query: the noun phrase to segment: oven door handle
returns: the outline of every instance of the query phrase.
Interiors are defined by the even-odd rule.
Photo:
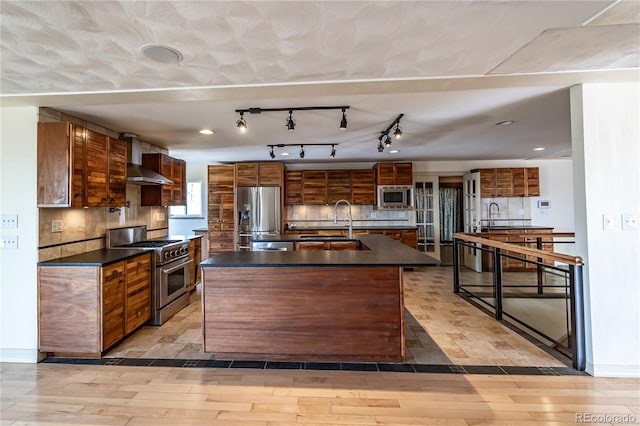
[[[169,269],[162,269],[162,273],[165,274],[169,274],[175,271],[185,267],[187,265],[188,265],[193,262],[193,259],[188,260],[188,261],[180,263],[180,265],[174,267]]]

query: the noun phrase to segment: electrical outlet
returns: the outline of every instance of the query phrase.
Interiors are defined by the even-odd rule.
[[[18,227],[18,215],[16,214],[2,214],[0,219],[1,223],[1,228],[12,228],[17,229]]]
[[[406,212],[402,211],[400,211],[399,214],[399,218],[406,218]]]
[[[606,230],[615,230],[616,228],[616,215],[612,214],[603,214],[603,229]]]
[[[370,218],[372,219],[376,219],[377,213],[375,212],[371,212],[370,214]]]
[[[622,217],[622,229],[625,230],[638,230],[639,228],[639,215],[637,214],[623,214]]]
[[[163,213],[157,213],[156,218],[157,221],[164,221],[165,219],[165,214]]]
[[[63,221],[61,220],[52,220],[51,227],[51,232],[54,233],[59,233],[63,231]]]
[[[14,249],[14,250],[18,248],[18,236],[16,235],[8,235],[0,237],[0,248],[3,249]]]

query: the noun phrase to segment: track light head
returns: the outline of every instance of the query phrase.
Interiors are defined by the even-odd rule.
[[[396,127],[395,130],[393,134],[395,139],[399,139],[402,137],[403,133],[399,126],[399,123],[396,123]]]
[[[274,159],[275,158],[275,154],[273,149],[274,149],[272,145],[270,148],[269,156],[270,154],[271,159]]]
[[[330,158],[335,158],[336,152],[335,147],[336,146],[332,145],[331,144],[332,148],[330,155]]]
[[[286,121],[286,126],[289,132],[290,131],[294,131],[295,127],[295,123],[292,117],[292,110],[289,110],[289,116]]]
[[[240,133],[245,133],[247,130],[247,125],[245,120],[243,117],[243,112],[240,112],[240,119],[236,122],[237,128]]]
[[[340,130],[346,130],[347,128],[347,123],[346,112],[345,114],[346,109],[344,108],[342,108],[342,118],[340,122]]]
[[[382,136],[380,136],[379,139],[379,143],[377,148],[378,152],[383,152],[384,150],[384,146],[382,142]]]
[[[385,143],[384,141],[384,146],[388,148],[389,147],[391,146],[392,142],[392,141],[391,137],[387,134],[386,133]]]
[[[301,159],[303,159],[305,155],[304,148],[302,144],[301,147],[299,155]]]

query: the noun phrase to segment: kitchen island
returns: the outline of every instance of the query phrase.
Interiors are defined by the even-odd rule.
[[[403,267],[434,266],[440,264],[437,260],[382,235],[358,235],[362,250],[342,250],[251,252],[223,252],[202,262],[204,285],[202,294],[204,350],[226,358],[241,359],[293,360],[370,361],[401,361],[405,358],[403,280]],[[304,238],[298,235],[260,237],[260,241],[297,241]]]

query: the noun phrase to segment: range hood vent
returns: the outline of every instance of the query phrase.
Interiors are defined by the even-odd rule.
[[[131,159],[131,163],[127,163],[127,182],[140,185],[172,185],[174,182],[154,171],[142,166],[142,145],[136,134],[130,133],[122,133],[119,138],[128,142],[129,142],[128,146],[130,149],[130,155],[127,157]]]

